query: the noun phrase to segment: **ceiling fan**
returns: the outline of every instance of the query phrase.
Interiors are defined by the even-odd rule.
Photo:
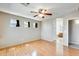
[[[20,3],[26,7],[31,3]]]
[[[51,16],[52,14],[53,13],[49,13],[48,10],[44,9],[40,9],[36,12],[37,11],[31,11],[31,13],[35,13],[34,17],[41,16],[43,18],[45,18],[45,16]]]

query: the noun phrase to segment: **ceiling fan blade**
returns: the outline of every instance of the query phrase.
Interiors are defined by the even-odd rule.
[[[52,13],[43,13],[46,15],[52,15]]]
[[[31,11],[31,13],[37,13],[39,12]]]
[[[34,17],[38,16],[39,15],[34,15]]]
[[[20,3],[26,7],[31,3]]]

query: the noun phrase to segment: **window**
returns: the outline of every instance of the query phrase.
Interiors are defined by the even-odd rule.
[[[28,27],[30,27],[30,22],[28,22]]]
[[[19,20],[16,20],[16,27],[20,27],[20,25]]]
[[[10,27],[16,27],[16,23],[17,23],[15,19],[11,19],[10,22]]]
[[[24,21],[24,27],[27,28],[28,27],[28,23]]]
[[[79,20],[74,20],[75,22],[75,24],[79,24]]]
[[[33,23],[33,28],[38,28],[38,23]]]
[[[38,28],[38,23],[35,23],[35,28]]]
[[[30,28],[30,22],[28,22],[24,21],[24,27],[28,28],[29,26]]]

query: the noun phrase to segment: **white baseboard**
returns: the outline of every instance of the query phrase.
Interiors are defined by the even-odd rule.
[[[70,42],[70,44],[77,45],[79,45],[79,42]]]
[[[41,39],[29,39],[31,40],[21,41],[23,42],[19,42],[15,43],[17,42],[10,44],[0,45],[0,49],[9,47],[18,45],[29,42],[39,40]]]
[[[54,39],[52,40],[44,39],[40,39],[43,40],[51,42],[56,41]]]

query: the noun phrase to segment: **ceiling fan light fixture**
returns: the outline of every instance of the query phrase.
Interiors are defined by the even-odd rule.
[[[35,13],[37,14],[33,16],[36,17],[38,17],[36,16],[43,18],[45,18],[45,16],[51,16],[52,14],[53,13],[49,13],[47,9],[40,9],[37,11],[31,11],[31,13]]]
[[[43,14],[39,14],[39,17],[45,16]]]
[[[43,15],[42,18],[45,18]]]
[[[47,11],[43,10],[40,12],[44,13]]]

